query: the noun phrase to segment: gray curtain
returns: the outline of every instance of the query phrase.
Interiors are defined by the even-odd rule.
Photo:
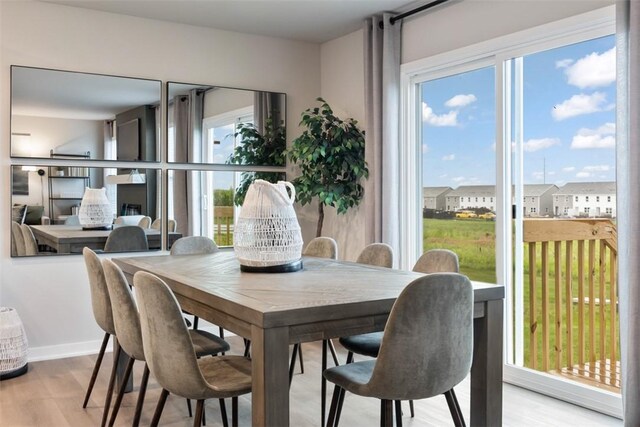
[[[254,94],[254,124],[259,132],[264,135],[265,129],[265,122],[270,116],[273,120],[273,125],[279,125],[282,120],[283,114],[282,109],[281,94],[269,92],[257,91]]]
[[[204,92],[199,90],[193,90],[187,95],[174,97],[173,110],[174,116],[173,120],[175,132],[175,161],[183,163],[196,163],[201,162],[202,121],[203,120]],[[177,231],[185,235],[201,235],[200,208],[200,180],[190,172],[175,171],[173,179],[173,196],[174,218],[177,223]]]
[[[618,73],[617,100],[618,109],[617,113],[617,208],[618,238],[619,298],[622,376],[623,415],[625,426],[640,426],[640,251],[640,215],[640,134],[640,2],[627,0],[617,3],[617,69]]]
[[[401,20],[392,25],[388,22],[392,15],[387,13],[368,18],[364,25],[365,93],[366,148],[365,155],[371,176],[365,183],[365,192],[364,207],[366,212],[365,223],[365,238],[367,243],[382,242],[389,244],[398,254],[399,244],[399,133],[400,87]]]

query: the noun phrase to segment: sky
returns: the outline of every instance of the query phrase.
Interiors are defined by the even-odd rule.
[[[525,56],[523,97],[524,101],[524,184],[552,183],[560,186],[570,182],[615,181],[615,40],[613,35],[597,39]],[[447,186],[495,184],[495,74],[493,66],[423,83],[421,87],[423,186]]]

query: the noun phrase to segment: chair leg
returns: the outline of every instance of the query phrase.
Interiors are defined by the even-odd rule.
[[[345,364],[349,364],[353,362],[354,357],[354,353],[350,351],[349,350]]]
[[[232,398],[232,427],[238,427],[238,397],[236,396]]]
[[[145,362],[145,365],[138,396],[132,427],[138,427],[140,421],[142,408],[143,406],[150,372],[147,364]]]
[[[202,424],[202,418],[204,406],[204,401],[203,399],[199,399],[198,401],[197,399],[196,411],[194,419],[193,424],[194,427],[200,427]]]
[[[188,410],[188,414],[190,418],[193,416],[192,411],[192,407],[190,399],[186,399],[187,408]]]
[[[326,408],[326,379],[323,374],[327,367],[327,354],[328,340],[322,340],[322,358],[321,381],[321,425],[324,425],[325,420]]]
[[[459,405],[453,389],[452,389],[444,393],[446,398],[449,409],[453,420],[456,427],[465,427],[466,425]]]
[[[395,410],[396,426],[398,427],[402,427],[402,414],[401,401],[396,399],[395,404]]]
[[[302,349],[302,345],[300,344],[298,347],[299,360],[300,364],[301,374],[304,374],[304,366]]]
[[[120,354],[121,349],[119,345],[115,345],[115,349],[113,357],[113,362],[112,369],[104,406],[103,415],[101,423],[101,427],[104,427],[106,424],[111,402],[114,387],[118,361]],[[116,338],[114,338],[114,344],[116,344]]]
[[[338,427],[342,409],[346,392],[346,390],[341,388],[340,390],[340,394],[339,398],[338,405],[334,427]]]
[[[298,355],[298,350],[299,344],[294,344],[293,350],[290,363],[289,370],[289,386],[291,386],[294,370],[296,359],[297,353]]]
[[[223,427],[228,427],[228,419],[227,415],[226,406],[224,399],[219,399],[220,405],[221,414],[223,425]]]
[[[199,317],[194,315],[193,322],[193,330],[197,330],[198,328]]]
[[[334,366],[339,366],[339,362],[338,360],[336,351],[333,343],[331,340],[331,339],[326,340],[328,341],[329,348],[331,352],[334,362]]]
[[[393,401],[389,400],[381,400],[381,427],[393,427]]]
[[[250,353],[251,341],[246,339],[245,340],[245,346],[244,357],[250,357]]]
[[[414,404],[413,400],[409,400],[410,412],[411,419],[412,418],[416,417],[415,416],[414,408]]]
[[[82,407],[86,408],[96,380],[103,358],[107,344],[111,335],[109,333],[105,333],[94,367],[90,381],[87,389]]]
[[[224,339],[224,329],[221,327],[219,327],[219,337],[222,339]],[[225,355],[225,352],[221,352],[221,355]]]
[[[334,388],[330,409],[326,425],[326,427],[334,427],[334,423],[336,419],[337,410],[338,406],[339,398],[341,391],[340,387],[336,385]]]
[[[162,391],[159,399],[151,422],[150,427],[157,427],[161,416],[162,414],[165,403],[169,394],[169,392],[165,389],[162,390]]]
[[[113,426],[121,405],[122,399],[130,377],[135,360],[133,357],[129,357],[122,380],[122,382],[115,400],[108,426],[111,427]]]

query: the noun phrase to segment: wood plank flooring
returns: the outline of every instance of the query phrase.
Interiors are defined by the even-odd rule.
[[[106,356],[90,401],[86,410],[80,406],[91,374],[96,355],[31,363],[29,372],[21,377],[0,382],[0,427],[31,426],[63,427],[68,426],[95,426],[100,424],[111,361],[111,353]],[[622,421],[601,414],[513,386],[505,384],[503,422],[505,426],[622,426]],[[291,389],[291,427],[320,426],[320,376],[321,352],[319,343],[303,344],[305,373],[300,375],[298,365]],[[437,397],[416,402],[416,415],[413,419],[409,417],[408,404],[404,405],[403,426],[453,426],[444,397]],[[340,425],[351,427],[379,425],[379,403],[373,399],[362,398],[347,394]],[[185,400],[171,395],[167,402],[161,421],[162,426],[192,426],[192,420],[188,417]],[[120,426],[131,426],[143,364],[137,361],[135,367],[134,392],[126,394],[115,425]],[[149,425],[158,398],[161,390],[151,375],[140,425]],[[213,400],[206,403],[206,416],[207,426],[217,427],[222,425],[218,402]],[[469,384],[467,379],[455,389],[468,423],[469,417]],[[251,425],[250,399],[250,395],[239,399],[240,426]],[[242,350],[242,340],[231,336],[232,353],[240,354]],[[341,360],[345,360],[346,353],[338,346]],[[333,389],[329,386],[328,402]],[[230,414],[230,400],[226,408]]]

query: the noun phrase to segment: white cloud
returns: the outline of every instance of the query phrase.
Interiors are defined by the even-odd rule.
[[[445,106],[452,108],[460,108],[468,105],[478,100],[474,94],[458,94],[453,97],[445,102]]]
[[[530,139],[525,142],[523,146],[525,152],[534,152],[539,150],[548,148],[552,146],[561,144],[559,138],[543,138],[541,139]]]
[[[573,166],[569,166],[571,167],[565,167],[561,170],[564,172],[571,172],[575,171],[576,168]]]
[[[536,171],[532,173],[533,178],[537,180],[542,180],[544,177],[544,173],[541,171]]]
[[[439,115],[434,113],[432,108],[428,106],[427,102],[422,102],[422,117],[423,121],[433,126],[441,127],[450,126],[457,126],[457,119],[458,111],[452,111]]]
[[[610,170],[610,166],[608,165],[595,165],[591,166],[585,166],[582,171],[589,172],[605,172]]]
[[[594,52],[578,60],[573,64],[563,61],[559,61],[560,64],[564,64],[564,71],[568,79],[568,83],[582,89],[607,86],[614,82],[616,78],[616,63],[615,61],[616,53],[615,47],[601,54]],[[557,61],[556,66],[559,66]]]
[[[583,128],[579,129],[578,133],[572,138],[571,149],[607,148],[615,148],[615,123],[609,122],[596,129]]]
[[[443,174],[438,177],[442,179],[447,177],[449,175],[445,174]]]
[[[606,94],[602,92],[595,92],[592,94],[581,94],[575,95],[559,104],[555,105],[551,111],[553,118],[558,121],[577,116],[602,111],[612,110],[615,106],[612,104],[607,104]]]
[[[450,154],[442,157],[442,160],[445,161],[451,161],[455,159],[455,154]]]
[[[576,175],[577,178],[587,178],[591,176],[592,175],[588,172],[578,172]]]
[[[422,146],[422,152],[423,154],[428,152],[429,150],[429,148],[427,144],[423,143]]]
[[[456,177],[452,178],[452,182],[453,181],[458,183],[461,182],[465,180],[465,177],[461,176]]]
[[[546,175],[551,176],[553,176],[557,173],[554,171],[550,171],[546,173],[548,174]]]
[[[575,62],[574,61],[573,59],[564,59],[563,60],[555,61],[557,62],[555,64],[556,68],[566,68]]]

